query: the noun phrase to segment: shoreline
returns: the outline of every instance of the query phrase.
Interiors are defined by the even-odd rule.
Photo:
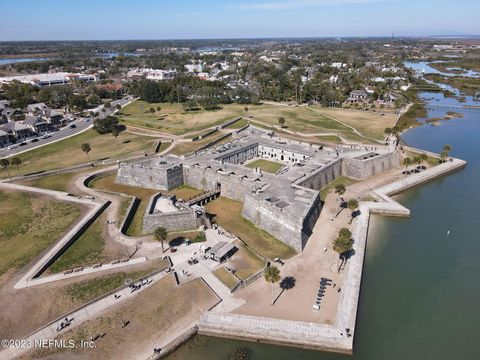
[[[378,201],[360,201],[360,216],[355,220],[353,232],[355,255],[347,264],[342,294],[337,310],[335,325],[316,324],[235,314],[205,313],[198,323],[198,334],[205,335],[281,345],[352,354],[354,349],[354,337],[364,260],[369,229],[371,215],[380,215],[406,217],[410,216],[410,211],[391,197],[404,191],[430,181],[449,174],[466,166],[466,161],[451,158],[451,160],[419,173],[380,187],[371,191],[372,196]],[[421,150],[409,148],[418,152],[424,152]]]

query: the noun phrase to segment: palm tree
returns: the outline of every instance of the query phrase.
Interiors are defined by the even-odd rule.
[[[149,110],[151,114],[154,114],[155,112],[155,110],[152,106]]]
[[[20,171],[19,170],[19,166],[20,166],[22,162],[20,158],[16,157],[14,157],[13,159],[12,157],[11,164],[16,166],[19,177],[21,177]]]
[[[7,159],[3,158],[1,159],[0,160],[0,166],[5,170],[6,170],[9,178],[11,181],[11,177],[8,169],[9,164],[10,166],[10,161]]]
[[[285,118],[283,117],[279,117],[278,121],[282,129],[284,127],[285,123]]]
[[[247,113],[249,109],[247,108],[249,107],[245,107],[244,110],[245,113]]]
[[[350,199],[348,202],[347,206],[352,212],[350,222],[350,224],[353,220],[354,214],[357,209],[358,209],[359,205],[358,201],[355,199]]]
[[[272,306],[274,303],[274,283],[278,282],[280,279],[280,272],[278,268],[274,266],[268,266],[264,271],[264,277],[267,282],[271,283],[272,289]]]
[[[88,162],[92,163],[91,162],[89,156],[89,154],[88,154],[91,150],[90,144],[89,143],[85,143],[81,145],[81,150],[86,154]]]
[[[337,184],[335,187],[335,192],[337,195],[337,203],[335,211],[335,217],[339,216],[338,215],[337,208],[340,195],[341,197],[346,191],[346,187],[342,184]]]
[[[164,252],[164,242],[167,238],[168,233],[166,229],[162,227],[157,227],[154,232],[154,237],[156,241],[160,241],[161,243],[162,248],[162,252]]]
[[[424,166],[423,163],[424,162],[428,159],[428,157],[425,153],[421,153],[419,156],[421,162],[419,163],[423,166]]]
[[[387,127],[384,131],[385,135],[387,135],[387,137],[393,133],[392,128]]]
[[[156,109],[157,111],[161,111],[161,107],[159,106],[157,106]]]
[[[339,232],[338,237],[334,241],[333,246],[333,250],[338,253],[340,258],[341,262],[338,268],[338,273],[343,266],[345,259],[345,255],[352,250],[353,246],[352,234],[348,228],[342,228]]]
[[[411,164],[412,166],[412,159],[408,157],[405,157],[403,161],[403,165],[405,165],[405,172],[407,176],[408,173],[408,168]]]
[[[120,131],[118,126],[114,126],[112,130],[112,135],[114,138],[115,140],[116,145],[117,143],[117,137],[119,136],[120,132]]]
[[[447,145],[444,145],[443,150],[441,154],[441,157],[443,161],[446,161],[448,159],[449,153],[452,149],[452,148],[449,144],[445,144]]]

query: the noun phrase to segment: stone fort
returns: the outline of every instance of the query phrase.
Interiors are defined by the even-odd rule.
[[[390,148],[349,145],[341,145],[331,148],[297,141],[280,137],[274,133],[250,125],[233,133],[231,141],[184,157],[169,155],[120,163],[116,179],[117,183],[167,191],[182,185],[186,185],[207,191],[218,192],[223,196],[243,203],[242,215],[258,227],[286,243],[298,251],[302,251],[320,214],[322,206],[319,194],[320,189],[340,176],[346,176],[357,179],[364,179],[381,172],[399,166],[399,154]],[[258,168],[252,169],[244,165],[256,159],[264,159],[278,162],[283,165],[275,174],[263,172]],[[186,223],[195,224],[191,214],[187,209],[182,209],[179,229],[184,229]],[[146,231],[151,231],[154,225],[150,222]],[[176,217],[173,213],[168,215],[170,219]],[[173,229],[170,221],[168,229]]]

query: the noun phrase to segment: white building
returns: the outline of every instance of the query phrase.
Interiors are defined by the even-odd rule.
[[[41,87],[45,87],[54,85],[58,85],[67,84],[74,80],[86,82],[92,82],[99,81],[100,77],[96,74],[71,73],[63,72],[58,72],[54,73],[37,74],[16,76],[4,77],[0,77],[0,84],[9,83],[13,81],[18,81],[23,83],[27,83],[36,86]]]

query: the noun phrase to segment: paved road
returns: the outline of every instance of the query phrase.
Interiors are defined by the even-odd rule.
[[[50,133],[51,137],[44,139],[38,138],[39,141],[35,142],[27,142],[27,145],[19,146],[15,149],[9,150],[6,148],[0,148],[0,157],[8,157],[22,153],[58,141],[78,134],[93,126],[93,120],[89,117],[85,118],[81,117],[59,130]],[[91,110],[99,113],[99,117],[102,118],[112,114],[115,110],[115,106],[119,103],[122,107],[129,103],[132,99],[130,96],[111,102],[111,109],[108,109],[104,112],[101,111],[103,105]],[[71,128],[72,124],[76,126]],[[17,145],[21,143],[17,141]]]

